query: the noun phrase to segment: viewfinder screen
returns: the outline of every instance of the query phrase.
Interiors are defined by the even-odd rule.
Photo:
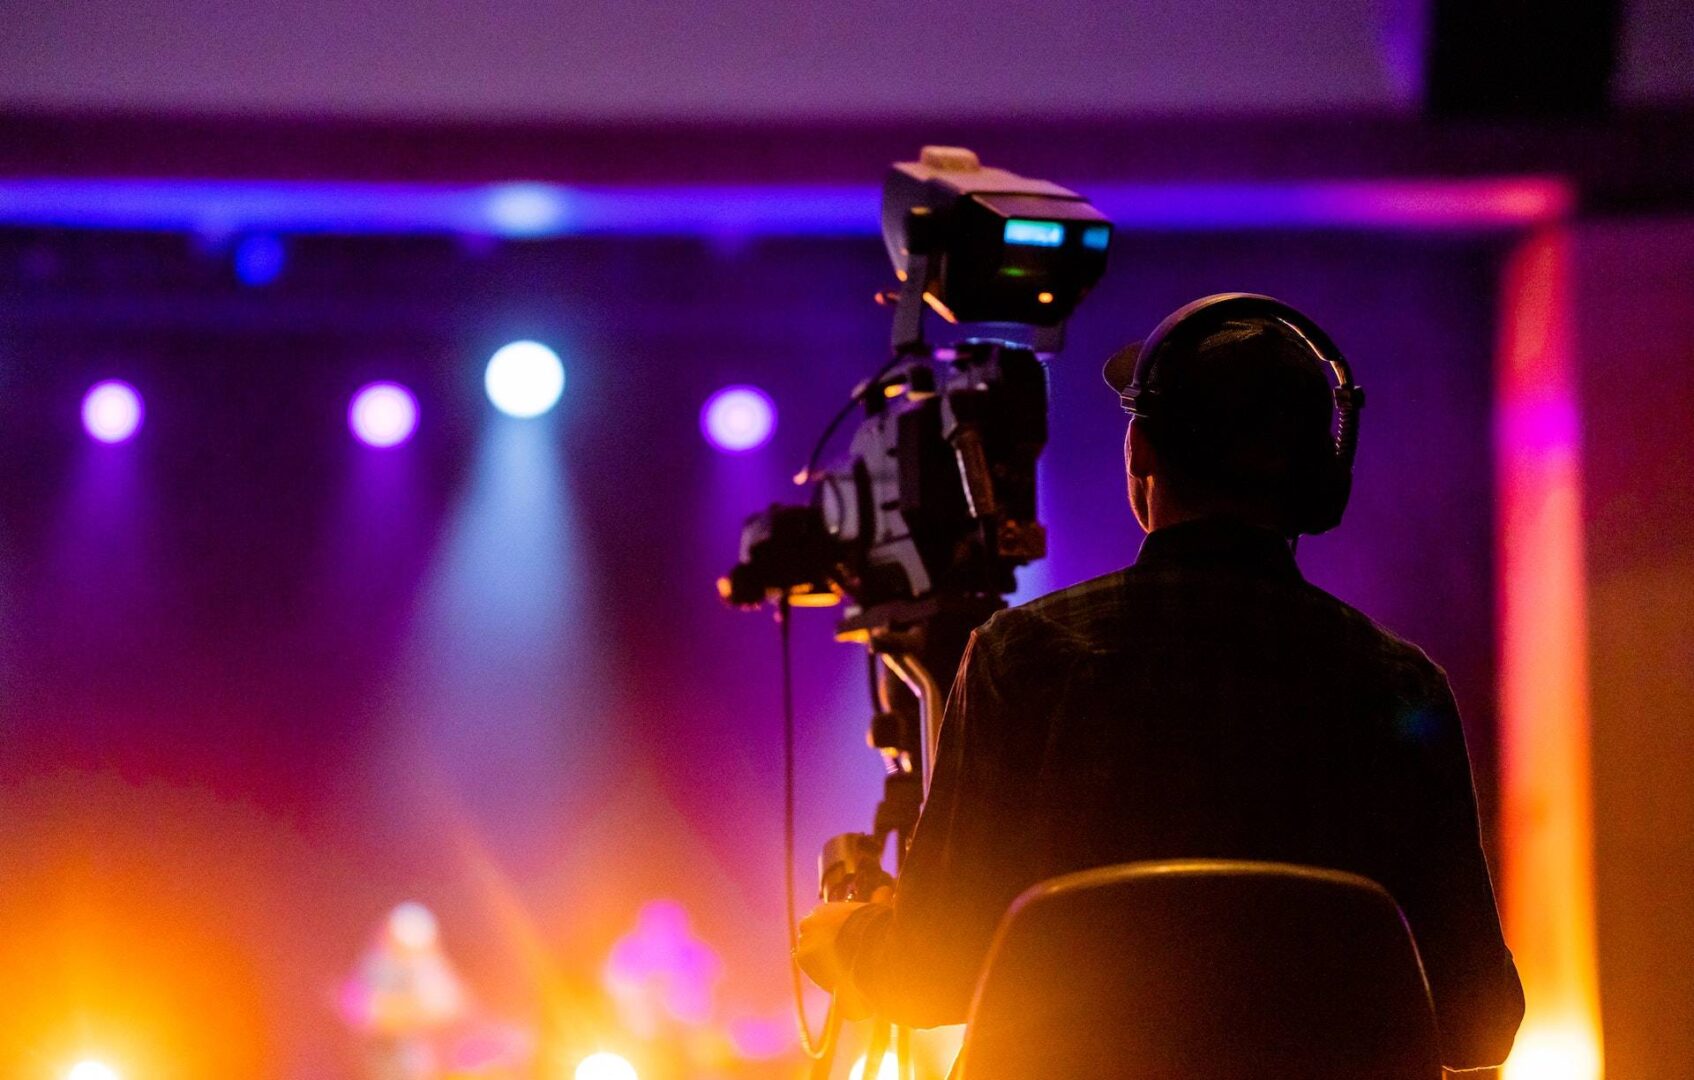
[[[1008,244],[1042,247],[1061,247],[1064,241],[1064,224],[1057,222],[1012,218],[1006,221],[1004,229],[1004,241]]]

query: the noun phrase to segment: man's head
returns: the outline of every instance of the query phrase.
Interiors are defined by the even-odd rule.
[[[1245,317],[1223,321],[1202,319],[1193,327],[1181,327],[1163,341],[1148,384],[1160,403],[1156,415],[1133,418],[1125,441],[1125,457],[1130,502],[1144,530],[1202,517],[1233,517],[1292,535],[1295,531],[1295,499],[1301,484],[1311,482],[1314,465],[1333,453],[1331,385],[1310,346],[1286,324],[1273,318]]]

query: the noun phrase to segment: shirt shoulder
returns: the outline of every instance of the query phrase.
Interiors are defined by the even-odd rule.
[[[1165,615],[1197,603],[1230,607],[1236,601],[1246,606],[1250,599],[1234,591],[1243,585],[1169,568],[1155,569],[1132,565],[999,612],[978,631],[978,647],[996,665],[1117,652],[1127,640],[1145,633]],[[1295,576],[1288,580],[1256,579],[1252,587],[1269,591],[1251,601],[1281,607],[1291,630],[1328,643],[1337,661],[1368,669],[1406,698],[1426,698],[1446,693],[1447,675],[1420,647],[1321,588]]]
[[[1128,569],[1103,575],[998,612],[976,632],[980,648],[994,656],[1012,651],[1053,650],[1074,653],[1096,651],[1111,644],[1112,628],[1120,622],[1128,605],[1125,587]]]
[[[1398,691],[1408,697],[1427,697],[1447,693],[1447,674],[1422,648],[1393,631],[1362,611],[1309,582],[1301,581],[1299,586],[1304,602],[1314,610],[1323,612],[1334,624],[1337,636],[1348,646],[1347,654],[1354,663],[1363,661],[1371,664],[1393,683]]]

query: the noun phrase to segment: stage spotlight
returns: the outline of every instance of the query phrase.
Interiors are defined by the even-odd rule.
[[[78,1062],[69,1069],[65,1075],[65,1080],[122,1080],[121,1074],[109,1065],[96,1060],[89,1059]]]
[[[83,425],[90,436],[101,442],[111,444],[120,443],[134,436],[141,425],[144,411],[141,397],[134,387],[120,380],[105,380],[94,385],[83,398],[81,410]]]
[[[492,355],[485,373],[485,389],[491,401],[502,413],[519,418],[533,418],[546,413],[559,401],[565,384],[565,372],[558,355],[550,348],[538,342],[525,340],[504,345]]]
[[[727,453],[742,453],[757,449],[768,442],[774,431],[776,419],[775,407],[770,397],[761,390],[753,386],[737,385],[723,388],[712,395],[703,406],[700,416],[701,429],[707,440],[716,448]]]
[[[616,1054],[608,1052],[598,1052],[588,1056],[579,1063],[574,1074],[575,1080],[638,1080],[638,1074],[634,1068],[627,1060]]]
[[[394,382],[374,382],[359,389],[353,397],[348,412],[349,427],[359,440],[372,447],[385,448],[402,444],[411,437],[417,427],[418,413],[416,400],[409,390]]]

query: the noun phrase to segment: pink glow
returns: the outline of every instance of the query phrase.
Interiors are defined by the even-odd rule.
[[[1512,255],[1505,273],[1496,391],[1497,532],[1499,580],[1505,928],[1525,987],[1527,1015],[1504,1074],[1507,1080],[1598,1080],[1601,1066],[1593,870],[1585,580],[1581,512],[1580,432],[1572,319],[1570,236],[1561,227],[1534,232]]]
[[[778,1016],[746,1016],[733,1019],[728,1026],[728,1036],[733,1047],[738,1055],[748,1060],[766,1060],[779,1057],[789,1052],[796,1045],[795,1022],[792,1014],[786,1012]]]
[[[1413,181],[1327,181],[1286,184],[1095,185],[1088,188],[1091,199],[1120,228],[1299,228],[1304,227],[1420,230],[1518,228],[1559,220],[1575,203],[1569,185],[1559,179],[1536,177]]]
[[[635,927],[615,944],[604,968],[605,982],[631,1029],[650,1036],[668,1019],[690,1025],[703,1025],[711,1019],[716,988],[723,971],[722,961],[712,948],[693,935],[687,910],[675,901],[661,900],[648,903],[639,911]]]

